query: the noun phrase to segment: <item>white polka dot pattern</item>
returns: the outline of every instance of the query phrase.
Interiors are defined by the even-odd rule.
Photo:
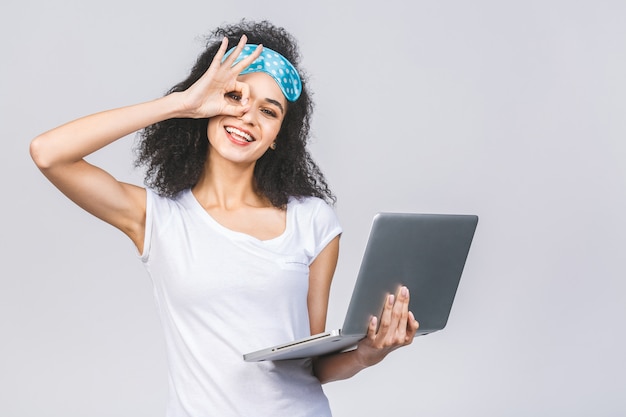
[[[288,60],[278,53],[266,47],[264,47],[260,56],[249,66],[240,73],[241,75],[254,72],[264,72],[269,75],[276,81],[287,100],[293,102],[297,100],[301,93],[302,89],[301,79],[296,69]],[[234,65],[250,55],[255,51],[257,45],[251,44],[247,44],[239,55],[235,60],[233,64]],[[223,61],[233,52],[235,48],[231,48],[224,56]]]

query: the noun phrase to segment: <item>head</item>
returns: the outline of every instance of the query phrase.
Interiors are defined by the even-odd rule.
[[[227,36],[229,42],[228,49],[236,46],[242,35],[246,34],[249,44],[260,44],[284,56],[297,70],[300,75],[302,85],[300,96],[294,101],[288,101],[284,118],[276,139],[276,148],[267,152],[259,158],[255,166],[255,184],[257,191],[265,196],[276,206],[284,206],[289,196],[316,196],[335,201],[322,175],[306,150],[313,105],[309,94],[306,75],[299,66],[299,53],[295,40],[285,29],[277,27],[266,21],[254,22],[243,20],[239,23],[218,28],[209,35],[206,48],[200,55],[187,78],[170,89],[168,93],[186,90],[205,73],[218,50],[222,39]],[[208,119],[171,119],[148,127],[141,132],[136,165],[147,166],[146,184],[154,188],[162,194],[172,196],[196,183],[203,169],[209,150],[207,134]]]

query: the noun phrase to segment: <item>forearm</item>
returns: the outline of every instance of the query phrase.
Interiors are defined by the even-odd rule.
[[[411,344],[419,326],[412,313],[408,311],[409,301],[409,293],[407,287],[402,287],[398,290],[397,299],[392,293],[388,296],[381,316],[380,327],[376,316],[370,319],[366,337],[361,340],[356,349],[348,352],[319,357],[314,359],[313,366],[314,373],[322,383],[349,378],[367,367],[372,366],[380,362],[391,352],[399,347]]]
[[[180,110],[179,99],[173,94],[152,101],[97,113],[72,121],[42,134],[35,138],[31,144],[31,154],[36,164],[42,169],[52,168],[57,165],[76,162],[90,154],[127,135],[160,121],[179,116]]]
[[[346,379],[348,379],[367,367],[359,359],[357,350],[353,350],[351,351],[332,354],[315,358],[313,362],[313,369],[315,376],[319,379],[322,384],[329,382]]]

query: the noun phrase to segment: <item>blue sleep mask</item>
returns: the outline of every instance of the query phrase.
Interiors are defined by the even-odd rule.
[[[300,77],[294,66],[284,57],[280,54],[264,46],[261,55],[239,74],[241,75],[256,72],[263,72],[268,74],[276,81],[287,100],[293,102],[297,100],[301,93],[302,89],[302,85]],[[244,48],[235,60],[233,64],[234,65],[250,55],[255,51],[257,45],[253,44],[246,44]],[[223,57],[222,62],[234,51],[235,47],[233,47]]]

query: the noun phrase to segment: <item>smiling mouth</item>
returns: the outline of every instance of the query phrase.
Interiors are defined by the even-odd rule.
[[[237,129],[238,128],[227,126],[229,127],[224,127],[226,131],[233,136],[242,140],[249,143],[255,141],[255,139],[248,133],[244,131]]]

